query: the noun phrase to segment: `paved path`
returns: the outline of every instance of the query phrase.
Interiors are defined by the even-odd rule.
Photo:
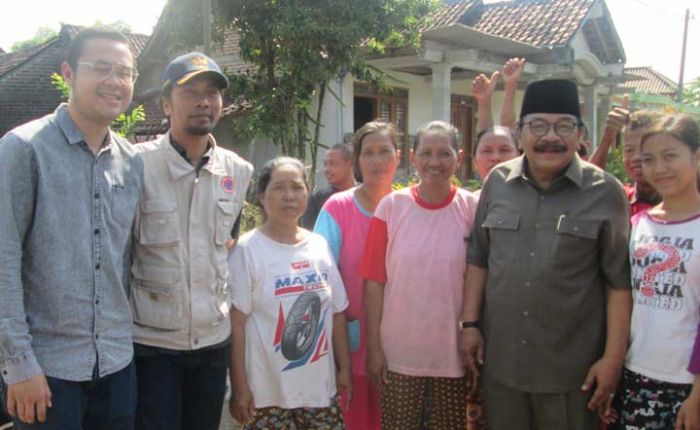
[[[242,428],[237,424],[235,423],[228,410],[228,402],[226,402],[222,416],[221,425],[219,430],[239,430]]]

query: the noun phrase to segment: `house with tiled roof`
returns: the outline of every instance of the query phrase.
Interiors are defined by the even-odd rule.
[[[502,1],[474,0],[443,0],[442,4],[425,20],[420,29],[422,36],[420,47],[389,49],[382,55],[366,54],[370,64],[387,73],[393,86],[382,94],[349,74],[329,84],[340,100],[330,96],[325,101],[321,142],[328,145],[343,141],[369,119],[380,118],[394,122],[399,130],[406,155],[410,137],[422,124],[434,119],[449,120],[462,131],[464,155],[470,155],[475,132],[476,104],[471,95],[471,82],[479,73],[488,73],[501,68],[510,57],[526,57],[527,63],[516,99],[518,107],[526,82],[547,78],[564,78],[576,80],[580,88],[582,111],[594,141],[608,111],[613,90],[623,80],[625,57],[624,49],[604,0],[518,0]],[[170,51],[168,38],[157,27],[139,62],[140,73],[152,76],[138,83],[137,94],[146,94],[157,80],[156,70],[160,70],[176,53]],[[240,58],[236,43],[236,33],[232,30],[226,34],[224,47],[211,55],[230,72],[242,72],[248,67]],[[277,149],[259,145],[241,144],[237,150],[257,165],[274,154]],[[501,110],[502,90],[494,95],[494,111]],[[467,160],[461,173],[462,179],[471,176],[471,163]],[[406,156],[401,163],[408,173],[408,161]],[[218,141],[236,140],[233,135]],[[221,128],[230,127],[223,120]],[[163,20],[169,8],[166,4]]]
[[[624,94],[627,94],[630,108],[634,110],[649,110],[670,113],[682,112],[700,119],[700,109],[683,104],[677,100],[678,92],[678,84],[666,76],[650,67],[626,67],[624,70],[625,82],[619,85],[617,93],[613,98],[614,103],[621,103]]]
[[[61,101],[61,94],[51,83],[50,77],[52,73],[60,73],[60,68],[65,56],[68,44],[81,28],[73,25],[62,24],[60,32],[43,43],[17,52],[0,54],[0,136],[20,124],[53,112]],[[131,49],[137,55],[143,48],[148,39],[147,35],[131,33],[127,35]]]
[[[678,86],[676,82],[650,67],[628,67],[624,69],[626,80],[619,87],[621,91],[630,93],[667,96],[673,98],[677,96],[678,92]]]

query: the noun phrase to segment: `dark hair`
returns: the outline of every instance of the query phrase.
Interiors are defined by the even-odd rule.
[[[506,133],[510,139],[515,149],[518,151],[517,138],[514,132],[510,127],[500,126],[492,126],[478,132],[476,135],[475,142],[473,148],[472,155],[475,155],[480,142],[481,142],[482,138],[488,134],[495,134],[499,131],[502,131]]]
[[[296,158],[284,156],[280,156],[266,162],[262,167],[258,175],[257,186],[257,192],[258,202],[261,207],[259,199],[260,194],[265,192],[271,180],[272,173],[281,166],[288,165],[295,167],[301,172],[304,184],[308,192],[306,169],[303,163]],[[265,212],[263,207],[263,214]]]
[[[682,114],[671,115],[663,116],[651,124],[651,127],[643,134],[640,146],[643,146],[646,140],[651,137],[660,134],[667,134],[672,136],[687,146],[691,152],[697,151],[700,147],[700,128],[697,122],[690,116]]]
[[[436,132],[446,136],[449,140],[450,145],[456,152],[460,150],[461,142],[461,136],[459,130],[451,124],[444,121],[436,120],[428,123],[419,128],[415,136],[412,148],[414,152],[417,148],[420,141],[424,136],[426,134]]]
[[[66,56],[66,61],[74,71],[77,67],[78,61],[82,54],[85,43],[90,40],[99,39],[105,39],[120,42],[129,46],[129,40],[123,33],[107,27],[94,27],[81,30],[74,36],[69,45]],[[133,57],[134,55],[130,47],[128,47]]]
[[[375,120],[365,124],[354,133],[352,138],[352,142],[354,157],[354,163],[355,177],[358,182],[362,182],[362,177],[359,164],[359,159],[362,149],[363,142],[366,136],[373,133],[382,133],[387,134],[395,150],[398,150],[398,133],[396,127],[391,123],[379,120]]]
[[[339,151],[340,152],[343,159],[348,160],[353,160],[353,150],[351,146],[346,144],[341,143],[337,143],[328,148],[328,151],[335,150]]]
[[[631,113],[629,121],[627,125],[627,130],[634,131],[646,128],[662,118],[664,115],[663,113],[652,111],[642,110]]]

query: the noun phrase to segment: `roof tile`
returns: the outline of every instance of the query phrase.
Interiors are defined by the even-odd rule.
[[[10,71],[24,63],[59,41],[63,35],[66,35],[70,41],[84,27],[71,25],[67,24],[63,24],[59,35],[53,37],[41,44],[16,52],[4,54],[0,54],[0,77]],[[126,33],[130,47],[137,58],[150,36],[136,33]]]
[[[537,46],[551,48],[566,45],[579,28],[595,0],[515,0],[484,4],[479,0],[465,0],[444,5],[430,15],[430,19],[422,31],[448,26],[459,23],[469,26],[477,30],[496,36],[507,38]]]
[[[650,67],[629,67],[624,69],[624,74],[629,79],[618,87],[624,89],[633,90],[638,93],[642,93],[660,95],[667,95],[674,96],[677,92],[677,85],[674,81],[655,70]]]

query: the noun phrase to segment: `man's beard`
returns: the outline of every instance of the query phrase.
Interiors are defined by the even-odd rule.
[[[188,134],[198,136],[203,136],[207,135],[212,131],[214,127],[212,126],[204,126],[200,127],[194,126],[190,126],[185,129],[185,130]]]

